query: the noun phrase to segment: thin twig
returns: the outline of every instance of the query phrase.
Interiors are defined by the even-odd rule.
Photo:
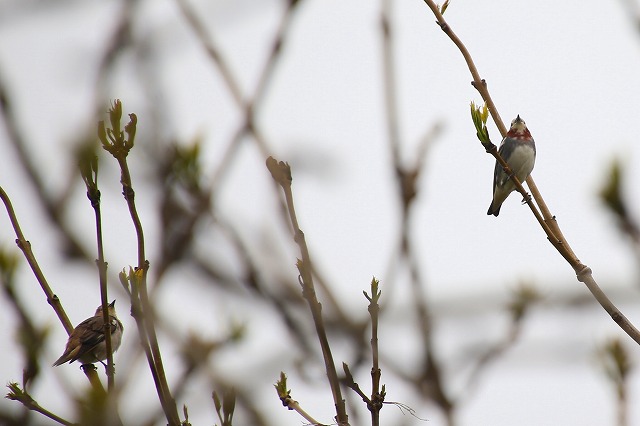
[[[351,372],[347,364],[343,362],[343,368],[345,375],[343,381],[347,387],[351,388],[354,392],[360,396],[362,400],[366,403],[370,410],[372,405],[371,400],[361,389],[359,385],[355,381]]]
[[[176,425],[180,424],[177,407],[168,386],[154,324],[154,312],[148,296],[147,285],[148,262],[145,255],[145,243],[142,225],[137,210],[135,203],[135,193],[132,186],[130,174],[126,160],[126,157],[117,158],[122,174],[123,194],[128,206],[130,213],[136,232],[138,243],[138,263],[137,270],[142,271],[140,282],[137,288],[141,303],[142,315],[152,355],[154,368],[156,372],[162,397],[161,401],[164,407],[167,419],[171,425]]]
[[[368,309],[371,319],[371,342],[372,364],[371,374],[372,380],[371,406],[367,408],[371,411],[372,419],[372,426],[379,426],[380,422],[380,411],[383,405],[386,393],[384,384],[380,389],[381,371],[379,361],[379,353],[378,330],[379,316],[380,308],[379,301],[381,294],[379,290],[379,282],[373,277],[371,284],[371,296],[368,296],[365,291],[365,296],[370,302]]]
[[[317,426],[325,426],[316,420],[301,407],[298,401],[294,400],[291,398],[287,398],[282,400],[282,404],[290,410],[297,412],[300,415],[306,420],[308,421],[310,425]]]
[[[316,420],[304,410],[302,408],[298,402],[291,397],[291,391],[287,385],[287,377],[285,373],[281,371],[280,377],[277,381],[274,386],[279,398],[282,402],[283,406],[298,413],[306,420],[312,425],[317,426],[326,426]],[[214,395],[215,398],[215,392]]]
[[[46,279],[32,251],[30,242],[26,240],[23,234],[16,215],[9,197],[2,187],[0,187],[0,197],[4,203],[17,238],[15,242],[21,250],[46,296],[48,302],[53,308],[69,336],[74,328],[66,313],[62,307],[58,298],[53,292]]]
[[[39,405],[31,396],[30,394],[20,388],[17,383],[11,383],[7,386],[10,390],[6,397],[11,400],[16,400],[23,404],[24,407],[30,410],[35,411],[60,424],[67,426],[76,426],[76,424],[64,419]]]
[[[371,343],[372,365],[371,372],[372,384],[371,397],[366,395],[355,381],[348,365],[343,362],[343,369],[346,377],[343,380],[344,384],[358,394],[366,405],[371,414],[372,426],[380,426],[380,411],[383,406],[386,393],[384,384],[380,389],[381,370],[379,364],[378,327],[380,307],[378,303],[381,293],[378,289],[379,282],[373,277],[371,284],[371,297],[363,290],[365,298],[370,302],[368,308],[371,319]]]
[[[63,308],[57,295],[53,293],[32,251],[30,242],[26,240],[23,234],[11,203],[10,199],[2,187],[0,185],[0,197],[5,205],[16,236],[16,243],[22,252],[30,266],[36,278],[47,298],[47,302],[51,305],[66,331],[69,336],[74,328],[66,313]],[[95,390],[99,392],[105,392],[99,378],[94,370],[86,369],[84,371]]]
[[[111,334],[111,321],[110,317],[107,287],[107,264],[104,258],[104,253],[100,201],[101,195],[97,185],[98,169],[98,157],[91,153],[86,157],[80,158],[80,169],[87,191],[87,198],[89,199],[94,212],[96,228],[96,237],[98,258],[96,259],[99,275],[99,285],[100,289],[106,350],[107,356],[107,372],[108,388],[110,393],[114,387],[114,377],[113,352]]]
[[[287,163],[277,161],[273,157],[269,157],[266,162],[268,168],[274,180],[283,190],[294,235],[294,240],[299,247],[302,259],[298,259],[297,266],[300,273],[300,281],[302,288],[302,293],[310,308],[323,355],[326,370],[334,401],[337,415],[336,419],[339,426],[348,426],[348,417],[346,411],[345,402],[342,396],[339,381],[327,336],[322,315],[322,307],[317,299],[313,282],[313,277],[310,257],[304,234],[299,226],[294,206],[291,184],[291,169]]]
[[[126,158],[134,145],[137,125],[137,118],[135,114],[129,114],[130,121],[121,130],[122,105],[119,100],[115,100],[109,111],[111,128],[106,128],[103,120],[99,122],[98,135],[104,149],[114,157],[120,166],[123,195],[127,204],[135,229],[137,240],[138,264],[134,273],[130,274],[132,310],[132,314],[137,324],[139,333],[158,393],[159,398],[168,422],[172,426],[179,426],[180,422],[175,401],[171,395],[165,374],[154,324],[154,313],[148,297],[147,286],[147,276],[149,265],[145,255],[145,244],[144,233],[135,202],[135,192],[133,188],[131,176]]]

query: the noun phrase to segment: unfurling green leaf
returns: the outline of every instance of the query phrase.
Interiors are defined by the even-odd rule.
[[[281,371],[280,375],[280,378],[274,385],[279,397],[282,399],[290,396],[290,390],[287,389],[287,378],[285,373]]]
[[[476,132],[478,138],[483,145],[487,145],[491,144],[490,138],[486,124],[489,115],[488,108],[486,103],[482,106],[478,106],[472,101],[470,105],[472,118]]]
[[[448,7],[450,3],[450,0],[446,0],[443,5],[442,5],[440,9],[440,13],[444,15],[444,14]]]

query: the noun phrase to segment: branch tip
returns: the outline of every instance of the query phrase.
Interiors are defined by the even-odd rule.
[[[273,179],[280,185],[283,187],[290,186],[292,181],[291,169],[288,163],[282,161],[278,161],[271,156],[266,159],[266,165],[271,174]]]

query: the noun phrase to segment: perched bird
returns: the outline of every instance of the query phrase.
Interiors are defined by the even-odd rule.
[[[107,358],[107,351],[105,339],[105,330],[104,325],[102,304],[96,310],[94,316],[85,320],[76,326],[69,337],[65,350],[61,357],[53,363],[53,366],[58,366],[67,362],[72,362],[79,360],[83,365],[97,362],[101,362]],[[108,306],[111,330],[111,341],[113,353],[120,347],[123,330],[123,326],[116,316],[114,299]]]
[[[518,115],[512,122],[510,128],[505,137],[502,141],[499,150],[499,154],[506,161],[513,172],[520,182],[523,183],[534,168],[536,153],[535,143],[525,123]],[[493,198],[487,214],[490,215],[498,216],[502,204],[511,192],[515,189],[515,185],[508,175],[504,171],[502,166],[496,160],[493,183]]]

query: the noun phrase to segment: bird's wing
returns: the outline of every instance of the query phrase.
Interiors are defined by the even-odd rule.
[[[76,327],[74,331],[79,330],[77,337],[80,344],[79,348],[71,359],[71,362],[76,361],[84,355],[92,351],[99,344],[105,340],[103,324],[103,320],[101,316],[95,316],[84,321]]]
[[[517,146],[510,138],[505,138],[501,144],[498,152],[502,158],[506,161],[510,158],[514,151]],[[502,166],[496,161],[495,169],[494,174],[494,189],[496,185],[503,186],[509,179]]]

